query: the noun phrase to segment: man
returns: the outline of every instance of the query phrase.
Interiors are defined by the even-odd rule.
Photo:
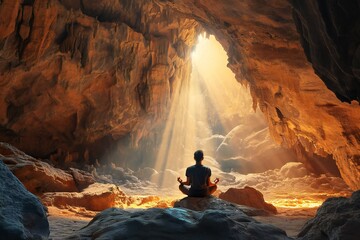
[[[205,197],[210,195],[215,192],[217,188],[217,184],[219,181],[218,177],[215,179],[213,184],[210,180],[211,173],[211,169],[202,165],[202,160],[204,159],[202,150],[198,150],[194,153],[194,157],[196,164],[187,168],[186,173],[187,179],[185,183],[180,177],[177,179],[180,184],[179,188],[182,193],[191,197]],[[190,185],[190,188],[189,188],[184,185]]]

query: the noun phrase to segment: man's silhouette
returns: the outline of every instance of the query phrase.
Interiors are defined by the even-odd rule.
[[[218,177],[215,179],[213,184],[210,180],[211,173],[211,169],[202,165],[202,160],[204,159],[202,150],[198,150],[194,153],[194,157],[196,164],[187,168],[186,173],[187,179],[185,183],[180,177],[177,179],[180,184],[179,188],[182,193],[191,197],[203,197],[208,196],[215,192],[217,188],[217,184],[219,181]],[[184,185],[190,185],[190,188],[189,188]]]

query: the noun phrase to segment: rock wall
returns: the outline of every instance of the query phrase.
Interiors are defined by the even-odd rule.
[[[357,53],[343,54],[355,48],[356,38],[348,40],[355,45],[345,49],[342,41],[331,41],[327,37],[315,42],[321,32],[329,33],[330,26],[344,26],[335,20],[334,15],[324,17],[324,9],[337,9],[335,2],[319,6],[313,1],[292,1],[296,10],[286,0],[274,1],[251,0],[237,1],[195,0],[174,1],[162,0],[147,1],[143,0],[131,1],[102,0],[95,3],[86,0],[78,1],[19,1],[3,0],[0,6],[0,67],[1,71],[0,116],[0,139],[10,143],[35,156],[50,156],[68,161],[79,159],[90,160],[99,156],[99,152],[115,139],[130,133],[134,145],[161,120],[171,99],[174,84],[189,74],[189,54],[200,25],[219,40],[229,55],[229,65],[239,81],[249,85],[254,101],[266,115],[272,135],[279,143],[300,153],[305,150],[309,156],[315,154],[331,161],[335,160],[343,178],[354,190],[360,187],[360,111],[359,103],[351,100],[358,99]],[[353,24],[344,32],[349,33],[358,28],[354,16],[350,15],[348,21]],[[322,47],[330,42],[335,51]],[[345,55],[349,58],[336,65]],[[310,7],[315,5],[319,8],[309,11]],[[314,18],[323,22],[313,24]],[[341,54],[336,55],[336,49],[341,49]],[[291,13],[295,11],[295,22]],[[314,73],[313,66],[320,78]]]
[[[0,3],[0,83],[1,87],[0,100],[0,139],[16,146],[29,154],[39,157],[50,157],[66,161],[87,160],[101,156],[102,149],[113,140],[131,133],[134,143],[148,132],[157,121],[165,116],[167,106],[171,98],[172,86],[181,79],[188,77],[190,72],[189,55],[198,27],[196,21],[184,18],[180,20],[172,17],[173,11],[162,8],[149,1],[117,1],[111,0],[94,2],[90,1],[36,1],[17,1],[5,0]]]

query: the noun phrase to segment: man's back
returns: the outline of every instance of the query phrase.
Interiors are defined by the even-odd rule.
[[[190,178],[191,187],[190,190],[190,194],[195,196],[198,195],[207,195],[207,188],[208,190],[207,182],[210,176],[211,176],[211,172],[210,168],[198,164],[187,168],[186,172],[186,176]]]

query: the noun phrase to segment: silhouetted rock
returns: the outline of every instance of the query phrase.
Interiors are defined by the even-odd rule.
[[[59,191],[64,192],[73,192],[78,191],[74,180],[72,175],[68,173],[63,170],[59,169],[53,167],[47,163],[38,160],[30,156],[8,144],[0,142],[0,157],[2,157],[9,168],[16,177],[23,183],[27,190],[35,194],[39,195],[45,192],[55,192]]]
[[[233,211],[240,211],[244,213],[249,216],[266,216],[270,214],[267,211],[243,205],[239,205],[232,203],[228,202],[213,196],[209,196],[209,197],[200,198],[194,197],[186,197],[180,200],[175,202],[174,205],[175,208],[184,208],[196,211],[203,211],[211,209],[214,210],[220,210],[218,211],[233,209]]]
[[[66,208],[67,206],[80,207],[86,208],[88,210],[99,211],[116,206],[127,205],[128,201],[128,197],[115,185],[109,184],[94,183],[80,193],[70,192],[62,192],[46,193],[42,195],[42,200],[45,205],[50,206],[55,206],[61,208]]]
[[[218,198],[220,198],[227,201],[242,205],[244,205],[255,208],[260,209],[262,209],[271,213],[275,214],[277,213],[277,209],[271,204],[265,202],[263,195],[261,192],[253,188],[246,186],[245,188],[241,189],[232,188],[228,189],[225,193],[221,193]]]
[[[333,239],[356,240],[360,239],[360,190],[353,193],[350,198],[343,198],[345,197],[327,199],[318,210],[316,216],[305,224],[298,236],[299,239],[304,240],[314,240]]]
[[[36,197],[25,189],[25,188],[21,183],[10,171],[0,158],[0,239],[14,239],[18,240],[25,239],[47,239],[49,235],[49,225],[44,207]]]
[[[206,210],[202,212],[194,211],[188,209],[178,208],[159,209],[155,208],[145,210],[131,211],[125,211],[121,209],[111,208],[100,213],[85,227],[67,239],[151,239],[155,240],[164,239],[168,240],[187,239],[226,239],[259,240],[270,239],[274,240],[278,239],[285,240],[289,239],[284,231],[271,225],[260,223],[249,217],[240,211],[234,211],[234,208],[219,210]]]

